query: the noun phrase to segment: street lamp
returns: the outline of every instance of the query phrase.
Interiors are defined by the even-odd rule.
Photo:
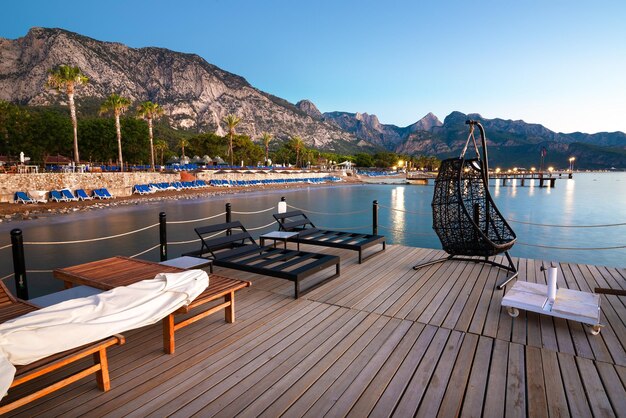
[[[569,171],[572,172],[573,170],[574,165],[575,157],[570,157],[569,160]]]

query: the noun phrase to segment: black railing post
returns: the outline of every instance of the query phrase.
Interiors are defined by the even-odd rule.
[[[28,293],[26,273],[22,231],[19,229],[14,229],[10,233],[12,246],[14,271],[14,275],[17,297],[24,300],[28,300]]]
[[[286,199],[283,195],[281,198],[282,203],[283,202],[287,201],[286,200]]]
[[[159,229],[160,251],[160,261],[166,261],[168,257],[167,250],[167,243],[166,220],[166,212],[159,212]]]
[[[372,216],[373,214],[372,225],[372,234],[374,235],[378,235],[378,209],[379,209],[377,200],[373,200],[373,209]]]
[[[226,216],[226,222],[228,223],[232,222],[232,211],[230,202],[225,204]],[[227,237],[231,235],[231,231],[230,228],[229,228],[226,233]]]

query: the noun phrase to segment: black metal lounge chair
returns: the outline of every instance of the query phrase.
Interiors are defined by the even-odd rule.
[[[200,250],[182,254],[189,256],[199,256],[213,261],[210,269],[212,273],[213,265],[290,280],[294,282],[296,299],[303,293],[307,292],[340,275],[340,258],[336,256],[274,248],[270,246],[264,247],[259,246],[239,221],[231,222],[195,228],[195,231],[201,239],[202,245]],[[300,291],[300,282],[304,279],[334,265],[336,273],[309,287],[304,291]]]
[[[279,231],[295,232],[298,234],[286,239],[289,242],[294,242],[298,244],[298,250],[301,243],[305,244],[353,250],[358,252],[358,256],[359,264],[367,259],[384,251],[386,247],[385,237],[380,235],[365,234],[318,229],[302,211],[297,210],[273,215],[279,225]],[[378,244],[382,244],[382,249],[363,258],[363,250]]]
[[[445,251],[450,255],[445,258],[416,265],[416,269],[452,259],[476,262],[484,262],[507,270],[513,274],[497,285],[500,289],[519,274],[508,252],[516,240],[516,235],[496,206],[489,192],[488,158],[487,153],[486,138],[483,126],[477,121],[468,120],[466,124],[470,125],[470,134],[460,157],[447,159],[442,162],[435,183],[432,205],[433,219],[433,228],[437,234]],[[474,142],[477,158],[466,160],[465,155],[471,138]],[[483,154],[481,159],[474,135],[474,126],[478,126],[481,136]],[[488,259],[502,253],[507,257],[508,265],[501,264]]]

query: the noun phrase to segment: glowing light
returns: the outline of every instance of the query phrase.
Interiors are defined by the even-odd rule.
[[[500,171],[502,170],[498,167],[499,168],[496,168],[495,172],[498,173],[502,172]]]
[[[550,166],[549,168],[548,166],[548,171],[551,172],[555,171],[554,170],[554,167]]]

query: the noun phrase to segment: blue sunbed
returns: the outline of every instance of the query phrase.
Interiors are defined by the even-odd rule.
[[[25,204],[30,203],[36,203],[36,201],[32,199],[24,192],[19,191],[15,193],[14,201],[17,203],[21,203]]]

